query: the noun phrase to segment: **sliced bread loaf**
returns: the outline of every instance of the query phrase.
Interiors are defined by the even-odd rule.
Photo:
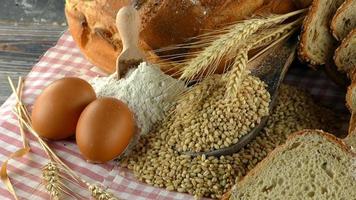
[[[352,73],[356,66],[356,28],[355,28],[344,38],[341,44],[337,49],[335,52],[334,59],[335,63],[340,71],[348,72],[350,76],[351,72]]]
[[[318,130],[304,130],[291,136],[284,145],[277,148],[243,178],[232,191],[230,197],[231,200],[249,200],[272,199],[286,199],[290,200],[309,199],[315,199],[332,200],[339,199],[356,200],[356,180],[354,176],[356,172],[351,167],[356,157],[349,147],[343,142],[332,135]]]
[[[330,59],[331,59],[337,44],[337,41],[334,39],[329,30],[330,25],[330,21],[338,7],[342,4],[344,0],[314,0],[304,21],[301,36],[299,48],[298,52],[301,59],[313,65],[321,65],[326,63]]]
[[[354,0],[346,0],[338,9],[335,14],[332,20],[331,24],[331,28],[333,36],[338,40],[341,40],[346,37],[349,32],[353,29],[356,28],[356,1]]]

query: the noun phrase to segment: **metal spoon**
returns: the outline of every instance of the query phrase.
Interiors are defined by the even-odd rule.
[[[280,85],[283,80],[288,69],[295,57],[296,47],[296,41],[293,37],[280,45],[277,45],[270,50],[264,53],[257,59],[249,64],[249,67],[253,75],[258,77],[267,84],[268,88],[267,89],[271,97],[271,101],[269,107],[270,112],[274,107],[276,99],[278,95],[278,90]],[[220,149],[203,152],[184,152],[184,154],[194,156],[198,156],[204,154],[207,156],[215,156],[230,155],[237,152],[246,145],[259,134],[266,124],[269,116],[264,116],[259,124],[247,134],[241,137],[237,143],[229,147],[224,148]]]

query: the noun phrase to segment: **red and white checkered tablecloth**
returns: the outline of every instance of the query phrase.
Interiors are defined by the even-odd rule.
[[[81,156],[74,142],[72,141],[51,142],[50,145],[65,162],[85,179],[92,182],[101,183],[110,188],[111,192],[121,199],[135,200],[144,199],[166,199],[170,200],[177,199],[193,199],[191,195],[173,192],[169,192],[160,188],[156,188],[140,182],[134,178],[133,174],[129,170],[121,168],[112,163],[98,165],[86,163]],[[87,61],[82,55],[67,31],[59,40],[57,45],[47,51],[40,60],[33,68],[26,78],[24,92],[24,102],[31,107],[35,99],[42,89],[53,81],[62,77],[69,76],[76,76],[87,80],[98,75],[105,75]],[[47,162],[46,156],[33,137],[29,136],[31,148],[31,152],[22,158],[10,161],[8,166],[9,174],[16,192],[21,199],[49,199],[48,195],[41,184],[41,169]],[[344,101],[344,93],[321,73],[313,71],[305,67],[292,67],[289,72],[285,82],[308,89],[315,97],[316,101],[330,106],[341,112],[345,112]],[[0,159],[1,163],[13,152],[21,148],[22,144],[17,119],[11,111],[15,103],[15,98],[12,94],[7,101],[0,108]],[[12,199],[12,197],[6,189],[5,185],[0,184],[0,200]]]

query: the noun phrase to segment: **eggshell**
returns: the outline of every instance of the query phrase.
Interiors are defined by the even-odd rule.
[[[79,78],[71,77],[67,77],[55,81],[45,88],[35,101],[32,113],[32,124],[34,129],[41,137],[53,140],[63,139],[73,135],[75,132],[77,123],[81,113],[87,105],[96,99],[96,95],[94,90],[89,83]]]
[[[85,108],[80,117],[77,125],[76,134],[76,140],[80,151],[87,161],[96,163],[100,163],[112,160],[121,154],[125,150],[134,134],[135,128],[134,116],[125,103],[115,98],[104,97],[106,98],[101,98],[94,101]]]

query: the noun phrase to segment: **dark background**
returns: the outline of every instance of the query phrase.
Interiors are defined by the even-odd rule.
[[[0,106],[11,93],[7,80],[7,76],[9,76],[15,80],[20,76],[24,76],[30,71],[32,66],[37,62],[41,55],[49,48],[54,45],[63,31],[67,28],[64,13],[64,8],[65,0],[0,0]]]

